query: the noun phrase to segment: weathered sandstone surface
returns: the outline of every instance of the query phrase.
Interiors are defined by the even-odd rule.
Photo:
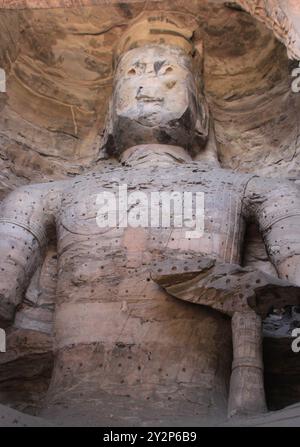
[[[180,1],[154,1],[128,0],[124,2],[88,0],[38,0],[5,0],[0,3],[0,66],[5,69],[7,76],[7,94],[0,94],[0,200],[17,187],[31,183],[71,179],[80,174],[110,169],[117,162],[105,160],[100,147],[112,85],[113,50],[131,20],[148,11],[157,10],[170,11],[183,18],[187,25],[195,27],[195,44],[204,43],[204,75],[205,91],[214,125],[217,146],[221,165],[239,172],[273,177],[282,176],[300,183],[299,169],[300,159],[300,94],[293,93],[291,72],[298,64],[300,57],[300,8],[297,0],[265,0],[229,2],[202,0],[192,2]],[[57,277],[57,259],[55,234],[53,234],[43,264],[36,272],[18,310],[14,324],[8,333],[8,352],[0,356],[0,402],[27,413],[40,414],[53,368],[53,322]],[[270,408],[275,410],[300,401],[300,386],[299,382],[300,356],[290,351],[290,331],[299,324],[299,311],[288,307],[265,321],[264,353],[267,400]],[[257,229],[253,226],[248,229],[244,265],[262,269],[266,273],[277,274],[269,261]],[[207,341],[216,328],[212,315],[207,313]],[[220,323],[230,342],[229,322],[219,315]],[[83,353],[79,349],[74,355],[80,364],[84,355],[93,357],[93,352]],[[232,355],[227,345],[220,349]],[[219,364],[229,366],[222,357]]]

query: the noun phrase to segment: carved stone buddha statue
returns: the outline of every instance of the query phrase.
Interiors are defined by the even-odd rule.
[[[211,416],[222,416],[227,403],[232,358],[230,320],[233,316],[234,359],[230,390],[230,414],[263,411],[265,406],[261,352],[260,322],[276,298],[282,304],[286,298],[284,291],[289,288],[290,301],[298,302],[297,286],[300,282],[300,202],[297,189],[287,180],[263,178],[222,169],[210,145],[211,129],[208,109],[202,89],[201,71],[197,63],[201,58],[193,48],[191,31],[164,17],[151,15],[146,21],[135,24],[125,34],[116,50],[115,77],[103,145],[108,156],[119,158],[119,165],[106,165],[97,171],[70,180],[25,186],[17,189],[4,200],[0,213],[0,327],[9,325],[35,270],[42,260],[49,233],[55,229],[57,237],[58,271],[54,333],[55,363],[44,414],[71,421],[78,408],[86,414],[86,423],[121,424],[177,424],[200,423]],[[186,229],[172,226],[99,226],[99,193],[117,193],[122,184],[130,191],[149,195],[156,192],[202,192],[204,196],[204,231],[201,237],[186,237]],[[240,267],[245,229],[248,221],[258,222],[270,259],[276,268],[280,279]],[[125,206],[128,215],[137,203]]]

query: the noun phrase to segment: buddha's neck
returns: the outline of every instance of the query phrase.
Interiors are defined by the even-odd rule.
[[[177,146],[166,145],[156,144],[148,144],[144,145],[139,145],[125,150],[120,157],[120,161],[126,165],[131,166],[138,166],[142,167],[153,166],[168,166],[176,164],[180,164],[190,162],[192,161],[192,159],[185,149]]]

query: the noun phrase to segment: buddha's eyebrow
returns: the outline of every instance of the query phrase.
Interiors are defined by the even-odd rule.
[[[156,75],[160,69],[166,62],[166,60],[162,60],[164,61],[156,61],[154,64],[154,69]]]

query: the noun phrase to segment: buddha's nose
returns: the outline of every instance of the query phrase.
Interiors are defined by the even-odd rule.
[[[137,91],[137,96],[139,96],[143,90],[143,86],[139,86],[138,90]]]
[[[136,99],[140,99],[141,97],[145,95],[145,90],[144,86],[139,86],[137,91],[136,98]]]

